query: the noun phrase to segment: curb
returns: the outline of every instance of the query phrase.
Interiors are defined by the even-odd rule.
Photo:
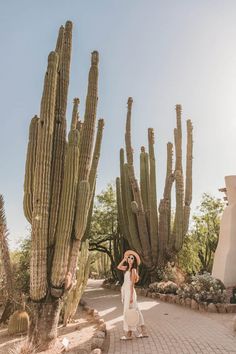
[[[104,346],[107,333],[106,325],[105,321],[99,314],[97,310],[89,306],[88,306],[87,302],[82,299],[80,301],[80,306],[81,304],[83,310],[89,315],[92,316],[93,322],[97,324],[97,328],[94,334],[93,334],[91,347],[92,351],[91,350],[90,354],[101,354],[104,349]]]

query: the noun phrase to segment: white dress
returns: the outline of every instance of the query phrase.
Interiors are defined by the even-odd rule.
[[[122,303],[124,304],[123,317],[124,315],[123,326],[124,331],[129,331],[129,330],[133,331],[137,331],[137,327],[144,325],[144,320],[141,312],[138,306],[137,299],[137,295],[135,289],[133,291],[133,303],[131,304],[130,305],[131,288],[132,284],[130,274],[131,276],[130,271],[126,271],[124,275],[124,282],[121,288],[121,293]],[[139,313],[139,322],[137,326],[135,327],[129,327],[125,320],[125,312],[129,307],[136,308]]]

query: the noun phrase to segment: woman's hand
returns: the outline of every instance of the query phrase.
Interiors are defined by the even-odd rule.
[[[133,302],[133,297],[131,296],[130,300],[130,304],[134,303]]]

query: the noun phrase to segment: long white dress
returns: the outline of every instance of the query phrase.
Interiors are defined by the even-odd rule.
[[[129,330],[133,331],[137,331],[137,328],[142,325],[144,325],[144,320],[141,312],[138,306],[137,299],[137,295],[135,289],[135,287],[133,291],[133,303],[131,304],[130,305],[131,288],[132,284],[130,271],[129,270],[125,272],[124,278],[124,282],[121,288],[121,294],[122,302],[124,305],[123,314],[124,318],[123,323],[123,327],[124,331],[129,331]],[[136,308],[139,313],[139,322],[137,326],[135,327],[130,327],[125,320],[125,312],[129,307]]]

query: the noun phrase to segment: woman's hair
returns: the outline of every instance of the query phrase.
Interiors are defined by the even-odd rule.
[[[137,281],[135,281],[135,283],[138,282],[139,278],[138,270],[138,266],[136,257],[134,255],[134,260],[131,267],[131,272],[132,270],[132,269],[136,269],[137,277]],[[127,268],[128,271],[129,267],[129,264],[127,260],[124,264],[124,266],[128,267]]]

